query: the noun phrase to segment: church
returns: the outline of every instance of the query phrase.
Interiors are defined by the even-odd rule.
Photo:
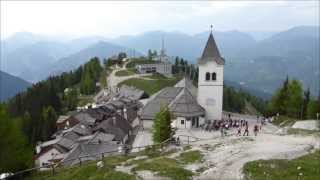
[[[194,87],[190,81],[186,77],[173,87],[167,87],[163,89],[143,107],[139,115],[142,123],[143,127],[147,129],[152,127],[155,116],[160,110],[161,107],[168,107],[170,112],[172,115],[172,126],[176,128],[197,128],[207,121],[218,120],[222,119],[223,89],[224,68],[225,60],[221,56],[211,31],[202,55],[198,60],[199,75],[198,78],[198,88]]]

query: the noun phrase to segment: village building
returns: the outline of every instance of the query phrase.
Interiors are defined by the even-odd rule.
[[[158,73],[162,74],[166,76],[172,76],[172,66],[170,57],[166,55],[164,47],[164,42],[162,39],[162,47],[159,55],[153,58],[153,59],[155,63],[141,64],[135,66],[137,67],[135,67],[138,73],[144,74],[147,73]]]
[[[207,121],[218,120],[222,118],[223,81],[224,59],[221,57],[212,34],[211,32],[201,57],[198,61],[199,74],[198,83],[198,89],[195,88],[190,81],[186,77],[174,87],[167,87],[162,90],[151,100],[145,105],[139,113],[140,118],[143,128],[151,128],[156,114],[160,111],[161,107],[167,107],[172,115],[172,126],[178,128],[195,128],[200,126]]]
[[[95,159],[96,154],[115,150],[129,142],[133,133],[133,129],[131,124],[137,116],[137,112],[141,106],[139,101],[123,97],[119,97],[118,99],[109,101],[107,104],[100,105],[94,108],[90,108],[76,112],[73,112],[66,116],[60,116],[56,122],[57,128],[57,132],[52,136],[55,139],[38,144],[36,148],[35,162],[38,167],[49,165],[55,162],[63,162],[63,164],[73,164],[78,162],[78,160],[72,160],[83,155],[92,155],[92,157],[83,158],[83,162],[85,160]],[[45,170],[47,168],[41,168],[41,170]]]

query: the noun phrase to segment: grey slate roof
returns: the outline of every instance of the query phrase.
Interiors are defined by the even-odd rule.
[[[217,64],[224,65],[225,61],[224,60],[221,56],[216,44],[216,43],[212,34],[211,32],[208,39],[208,40],[202,55],[198,62],[200,63],[198,64],[204,63],[208,61],[212,61],[212,60],[216,62]]]
[[[106,143],[112,141],[113,141],[113,140],[115,137],[116,136],[112,134],[108,134],[101,132],[97,132],[93,135],[92,139],[91,139],[87,142],[90,144],[99,144],[99,142],[102,143]]]
[[[63,138],[69,139],[73,141],[75,141],[81,136],[73,131],[69,131],[63,135]]]
[[[197,102],[197,101],[192,95],[187,88],[183,88],[183,89],[179,95],[170,103],[169,108],[170,111],[174,116],[187,117],[201,116],[205,115],[205,111]]]
[[[75,142],[69,139],[65,138],[61,138],[57,143],[57,145],[58,145],[68,150],[71,150],[73,145],[75,144]]]
[[[81,124],[79,124],[75,125],[72,129],[72,131],[82,136],[87,135],[91,134],[90,133],[90,131],[85,125]]]
[[[114,139],[118,141],[124,140],[123,139],[132,128],[129,122],[123,118],[119,115],[115,115],[115,116],[103,121],[93,129],[94,132],[99,131],[100,131],[104,132],[108,134],[112,134],[116,137]]]
[[[81,159],[82,163],[83,161],[100,159],[102,153],[111,152],[113,152],[113,154],[116,154],[118,150],[119,145],[114,143],[108,143],[94,144],[80,143],[82,144],[78,144],[63,160],[63,164],[66,165],[71,165],[78,164],[79,162],[79,157],[83,157]],[[106,156],[110,154],[110,153],[106,154],[104,155]]]
[[[158,113],[160,110],[161,106],[168,106],[171,102],[180,92],[183,88],[179,87],[166,87],[153,99],[148,102],[143,108],[141,112],[141,119],[146,120],[153,120],[157,112]]]
[[[144,91],[131,86],[123,85],[120,87],[119,96],[119,97],[123,97],[132,99],[133,100],[138,100],[144,97],[146,97],[146,93]]]
[[[79,112],[78,114],[74,115],[74,119],[75,117],[78,121],[79,120],[80,123],[86,125],[92,125],[94,124],[96,119],[89,115],[88,113],[84,112]]]

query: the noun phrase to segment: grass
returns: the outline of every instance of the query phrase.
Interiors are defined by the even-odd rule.
[[[115,75],[118,76],[128,76],[136,74],[134,69],[129,69],[125,70],[121,70],[116,72]]]
[[[133,158],[130,156],[109,156],[111,157],[106,157],[104,160],[104,167],[103,167],[99,169],[96,167],[96,162],[92,162],[86,163],[81,166],[68,167],[59,169],[59,171],[53,176],[51,176],[51,171],[41,172],[37,172],[29,177],[25,179],[32,180],[38,180],[42,179],[49,180],[71,180],[69,179],[78,180],[96,179],[121,180],[134,180],[136,179],[134,175],[132,175],[114,170],[114,167],[125,161],[130,158]]]
[[[193,175],[190,171],[183,169],[182,164],[177,160],[164,157],[171,154],[176,152],[176,149],[172,149],[163,153],[156,148],[147,148],[146,150],[130,155],[122,155],[108,156],[103,159],[104,167],[98,169],[95,162],[90,161],[82,164],[82,166],[77,165],[70,167],[62,167],[57,169],[54,176],[51,171],[36,172],[30,176],[25,179],[30,180],[46,179],[51,180],[63,180],[72,179],[79,180],[94,179],[127,180],[136,179],[136,176],[118,171],[114,170],[116,166],[121,165],[125,166],[136,165],[131,171],[135,173],[140,170],[149,170],[155,172],[160,176],[169,177],[173,179],[187,179]],[[147,158],[141,159],[133,159],[139,156],[148,156]]]
[[[100,84],[101,84],[101,88],[103,88],[107,87],[107,80],[106,79],[108,75],[108,70],[104,69],[101,73],[99,80]]]
[[[259,160],[246,163],[243,169],[244,174],[246,179],[250,180],[251,179],[257,179],[262,180],[266,179],[271,180],[279,180],[277,179],[288,180],[296,179],[311,180],[320,179],[320,150],[315,152],[301,157],[296,159],[290,160]]]
[[[202,160],[203,156],[199,150],[195,150],[193,151],[189,151],[181,153],[179,157],[178,158],[179,161],[185,164],[187,164],[199,162]]]
[[[133,168],[133,171],[147,170],[155,172],[157,172],[157,175],[168,177],[171,179],[176,180],[186,179],[190,179],[193,174],[191,171],[184,169],[178,164],[177,160],[176,160],[169,158],[163,157],[159,157],[161,158],[156,158],[151,161],[147,162],[142,162],[138,163],[136,167]]]
[[[93,103],[94,102],[93,97],[92,95],[81,95],[83,96],[79,96],[78,99],[78,106],[84,106],[88,104],[89,103]]]
[[[287,132],[288,134],[299,135],[316,135],[320,136],[320,131],[318,130],[309,130],[305,129],[293,128],[289,128]]]
[[[280,117],[276,117],[273,121],[272,123],[281,127],[292,125],[296,122],[296,119],[291,118],[286,116],[278,116]]]
[[[126,66],[126,68],[135,68],[136,65],[143,64],[151,64],[155,63],[155,61],[144,59],[139,59],[138,58],[131,60]]]
[[[181,78],[180,76],[169,78],[166,77],[162,75],[156,74],[152,75],[147,77],[150,79],[133,78],[126,80],[118,84],[119,87],[124,84],[126,85],[135,87],[139,89],[143,90],[150,96],[153,94],[166,87],[170,87],[175,85]],[[153,80],[148,80],[151,79]]]

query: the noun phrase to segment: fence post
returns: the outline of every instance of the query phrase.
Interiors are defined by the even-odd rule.
[[[55,173],[54,163],[53,165],[52,163],[52,175],[56,174]]]

